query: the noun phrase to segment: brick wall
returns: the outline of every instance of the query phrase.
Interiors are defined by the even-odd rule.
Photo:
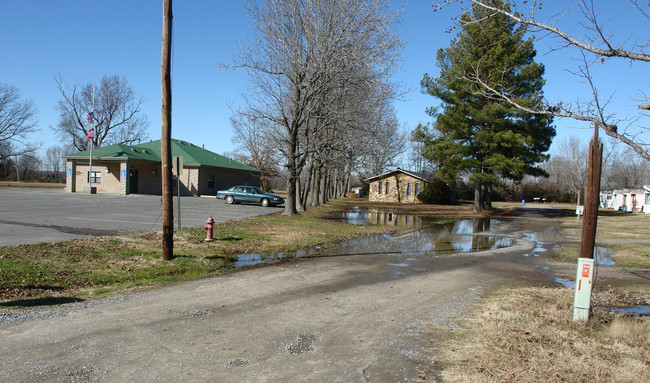
[[[202,195],[216,195],[216,191],[226,189],[236,185],[244,185],[261,186],[259,173],[234,169],[212,168],[205,167],[207,168],[201,168],[199,191]],[[213,182],[210,186],[210,177],[213,177]]]
[[[142,162],[119,162],[93,161],[92,171],[99,173],[99,181],[92,184],[97,193],[101,193],[121,195],[131,194],[132,189],[136,194],[145,194],[162,195],[161,163]],[[217,190],[225,189],[235,185],[243,184],[256,186],[260,185],[259,173],[232,169],[205,167],[184,167],[183,172],[179,177],[181,195],[215,195]],[[89,193],[88,175],[89,167],[87,162],[68,160],[66,164],[66,192],[72,192]],[[131,185],[131,175],[137,173],[137,185]],[[177,194],[177,183],[173,181],[173,195]]]
[[[120,163],[97,163],[93,162],[92,167],[92,172],[97,174],[97,182],[93,182],[91,187],[96,187],[96,193],[120,194]],[[65,167],[72,170],[69,175],[67,169],[66,171],[66,191],[88,193],[90,192],[90,186],[88,182],[88,173],[90,168],[88,163],[82,164],[77,163],[76,166],[69,164]]]

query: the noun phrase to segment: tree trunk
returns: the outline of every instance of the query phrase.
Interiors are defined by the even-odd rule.
[[[449,197],[450,203],[456,203],[457,201],[457,182],[455,181],[453,181],[450,186],[449,189],[449,193],[450,193]]]
[[[346,169],[345,182],[344,191],[343,195],[345,196],[346,193],[350,192],[351,176],[351,165],[346,165]]]
[[[319,162],[316,167],[316,164],[313,170],[314,174],[312,178],[311,192],[310,199],[310,206],[314,207],[319,206],[320,183],[322,168]]]
[[[309,166],[307,172],[307,177],[304,184],[304,188],[302,196],[304,196],[302,198],[304,206],[311,206],[310,204],[311,192],[313,173],[314,170],[313,155],[309,162]]]
[[[327,191],[327,181],[328,177],[327,172],[321,171],[322,174],[320,178],[320,189],[319,196],[318,200],[320,206],[326,203],[327,201],[326,195]]]
[[[479,212],[483,211],[482,196],[481,189],[481,185],[477,183],[475,186],[474,191],[474,210],[475,212]]]
[[[296,178],[296,207],[297,211],[302,212],[306,210],[304,205],[304,201],[302,197],[301,183],[300,178]]]
[[[485,201],[484,206],[487,208],[492,208],[492,202],[491,198],[493,189],[493,185],[486,185],[485,190],[486,188],[485,192],[484,201]]]
[[[289,216],[298,214],[296,207],[296,182],[299,176],[297,164],[298,138],[298,127],[291,124],[289,131],[289,142],[288,144],[289,148],[287,158],[287,167],[289,175],[288,178],[287,197],[285,203],[285,207],[283,215],[289,215]]]

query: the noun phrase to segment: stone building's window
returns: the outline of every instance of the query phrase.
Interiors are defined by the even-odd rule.
[[[410,196],[411,194],[411,183],[408,183],[407,186],[407,193],[406,191],[407,196]]]
[[[419,183],[415,183],[415,195],[417,196],[419,193]]]
[[[388,195],[389,193],[389,181],[386,181],[385,190],[385,194]]]
[[[382,192],[382,183],[380,180],[378,183],[378,194],[381,194]]]
[[[101,171],[91,171],[89,175],[89,182],[92,184],[101,184]]]

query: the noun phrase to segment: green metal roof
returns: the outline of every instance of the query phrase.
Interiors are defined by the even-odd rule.
[[[186,141],[171,139],[171,150],[172,156],[182,156],[184,165],[208,166],[259,172],[261,171],[254,168],[197,146]],[[132,146],[117,144],[93,149],[92,157],[105,159],[110,158],[120,159],[143,160],[157,162],[161,162],[161,147],[160,140]],[[69,159],[81,159],[89,157],[89,151],[84,151],[76,153],[65,155],[64,158]]]

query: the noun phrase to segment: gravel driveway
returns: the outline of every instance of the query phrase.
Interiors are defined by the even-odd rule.
[[[422,253],[401,253],[405,238],[388,239],[359,250],[357,255],[333,255],[287,262],[243,270],[220,277],[197,280],[100,300],[75,303],[37,310],[0,312],[0,338],[2,342],[0,381],[5,382],[296,382],[412,382],[435,381],[442,366],[436,363],[436,350],[444,346],[436,332],[436,325],[452,326],[492,287],[512,282],[553,284],[554,269],[573,274],[576,268],[565,265],[560,268],[544,258],[545,251],[556,244],[538,242],[524,233],[552,231],[554,222],[532,212],[526,216],[503,220],[490,234],[514,237],[513,247],[464,255],[433,256]],[[649,276],[638,274],[639,282]],[[599,271],[601,279],[608,271]]]

